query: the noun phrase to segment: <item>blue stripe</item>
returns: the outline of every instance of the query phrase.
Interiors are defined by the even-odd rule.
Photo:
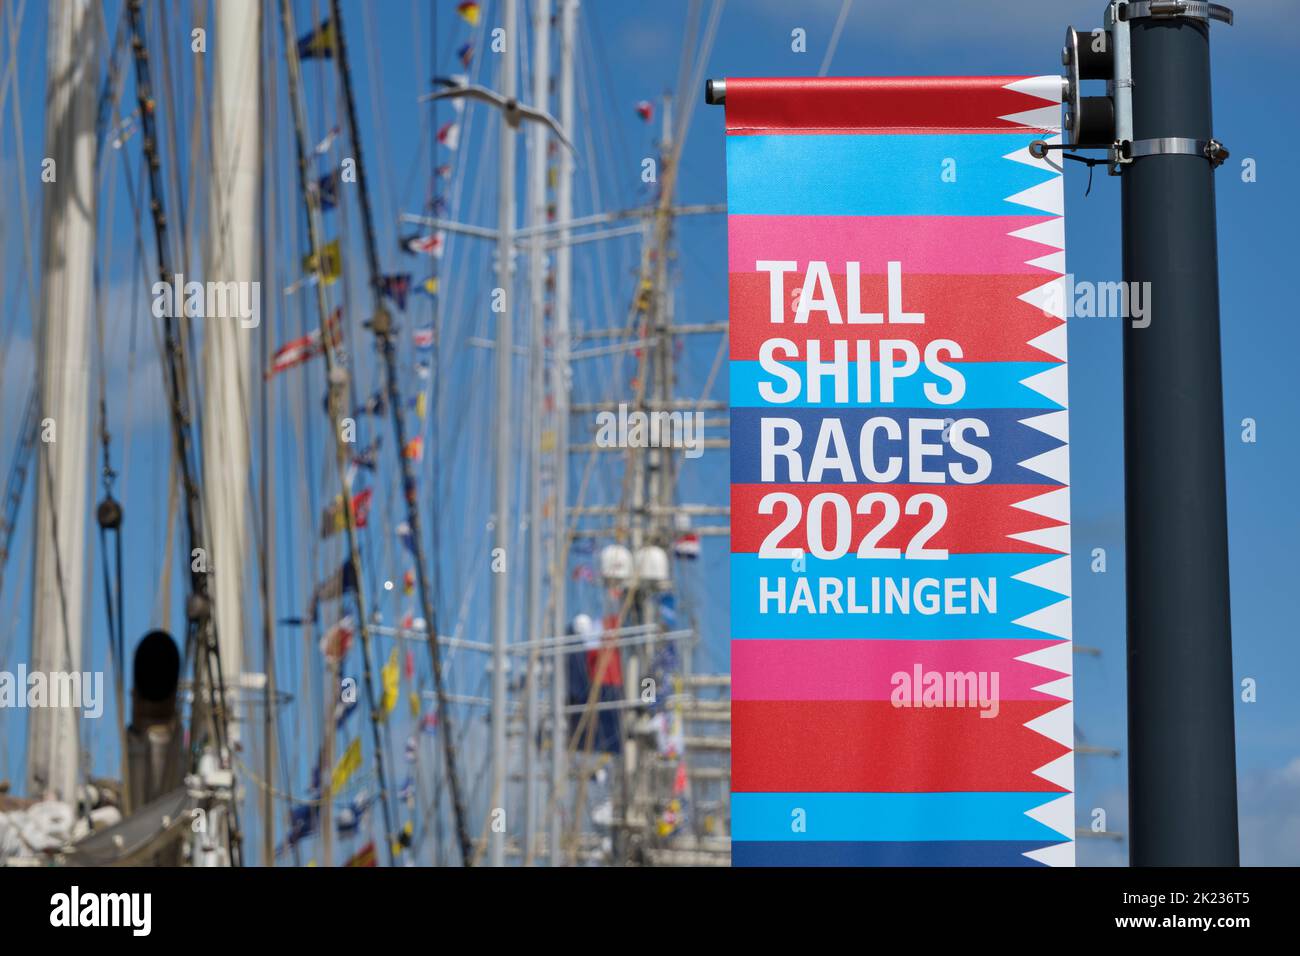
[[[825,468],[817,483],[870,483],[862,471],[859,436],[868,418],[890,418],[899,425],[901,437],[893,441],[881,429],[875,432],[875,464],[883,473],[892,457],[902,459],[902,472],[894,481],[901,483],[926,483],[912,472],[909,418],[929,419],[943,424],[947,419],[976,418],[988,425],[989,438],[977,437],[970,429],[963,432],[967,442],[989,453],[992,467],[983,484],[1054,484],[1048,477],[1017,464],[1064,444],[1019,420],[1043,414],[1042,409],[1002,408],[964,409],[960,415],[932,407],[875,409],[847,407],[824,411],[813,408],[768,407],[731,409],[731,483],[750,484],[765,481],[790,482],[790,464],[783,455],[774,456],[773,476],[765,480],[762,475],[761,420],[782,418],[795,420],[802,431],[796,450],[803,467],[802,480],[807,480],[823,422],[831,418],[840,422],[853,471],[846,476],[841,468]],[[923,471],[942,474],[944,484],[955,484],[948,466],[955,466],[968,475],[976,472],[976,462],[941,439],[942,425],[922,433],[919,441],[935,448],[918,457]],[[785,442],[785,431],[780,429],[777,440]]]
[[[1038,134],[1023,135],[1001,134],[919,135],[752,135],[727,137],[727,191],[730,214],[784,215],[921,216],[977,216],[1033,214],[1031,209],[1005,199],[1060,174],[1002,158],[1028,145]]]
[[[772,402],[760,396],[759,385],[766,384],[780,396],[792,390],[783,379],[763,370],[758,361],[734,361],[730,363],[730,399],[732,407],[765,406],[776,408],[809,407],[931,407],[938,410],[976,408],[1009,408],[1059,410],[1062,406],[1033,389],[1019,383],[1025,379],[1060,365],[1054,362],[950,362],[948,366],[965,380],[965,389],[960,401],[942,405],[926,395],[925,386],[929,384],[941,399],[952,394],[954,386],[947,380],[922,369],[913,375],[893,381],[893,401],[886,404],[879,400],[879,363],[871,362],[870,381],[873,402],[857,402],[858,367],[856,361],[847,366],[847,401],[835,402],[836,380],[830,373],[821,376],[819,402],[808,400],[806,361],[783,360],[779,363],[798,375],[800,383],[796,400],[788,402]]]
[[[1049,844],[1039,841],[972,841],[816,842],[766,841],[733,841],[732,846],[732,865],[738,867],[784,867],[833,866],[856,867],[963,867],[967,866],[1036,867],[1046,866],[1024,855],[1065,840],[1061,838]]]
[[[997,840],[1060,843],[1069,839],[1025,815],[1027,811],[1060,798],[1057,794],[1033,793],[955,792],[947,793],[733,793],[731,800],[733,841],[812,842],[879,841],[986,841]],[[804,833],[791,829],[798,818],[805,823]],[[805,811],[800,819],[794,811]]]
[[[1060,554],[951,554],[946,560],[890,559],[861,560],[851,551],[848,556],[830,561],[805,555],[806,571],[795,572],[789,559],[761,558],[752,553],[731,554],[731,639],[834,639],[957,640],[1042,638],[1050,640],[1053,636],[1012,622],[1026,615],[1065,600],[1065,595],[1014,579],[1013,575],[1058,559]],[[819,606],[820,579],[834,579],[840,583],[839,614],[828,604],[825,614],[803,609],[779,613],[777,600],[760,602],[760,583],[771,594],[784,584],[785,606],[792,606],[798,582],[805,579],[815,608]],[[908,614],[886,602],[886,578],[892,579],[910,600]],[[952,608],[966,607],[966,613],[945,613],[944,579],[961,579],[952,594]],[[869,613],[848,612],[848,580],[854,580],[856,606],[869,608]],[[981,595],[978,604],[968,579],[974,578],[988,594],[990,609]],[[879,578],[880,607],[872,603],[872,578]],[[918,598],[935,609],[927,615],[917,609]],[[921,588],[920,582],[927,578],[937,582]]]

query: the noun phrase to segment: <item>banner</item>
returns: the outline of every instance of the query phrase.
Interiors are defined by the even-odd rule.
[[[734,865],[1074,865],[1074,806],[1064,229],[1059,152],[1037,161],[1027,149],[1034,138],[1059,144],[1061,79],[1050,77],[726,80],[730,328],[733,733],[732,824]]]

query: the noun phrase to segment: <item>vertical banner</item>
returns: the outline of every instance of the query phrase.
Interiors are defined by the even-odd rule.
[[[726,80],[729,239],[733,709],[732,828],[734,865],[1074,865],[1073,746],[1063,194],[1058,158],[1035,160],[1027,148],[1035,138],[1059,143],[1060,77]]]

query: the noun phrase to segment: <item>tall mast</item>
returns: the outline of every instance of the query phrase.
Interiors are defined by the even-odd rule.
[[[528,407],[531,423],[529,442],[531,465],[529,472],[529,572],[527,591],[529,641],[541,640],[547,635],[542,605],[543,550],[542,431],[546,423],[543,409],[545,392],[544,337],[544,261],[542,233],[535,231],[530,241],[530,397]],[[538,652],[528,651],[525,681],[525,718],[523,788],[524,810],[524,861],[532,863],[536,818],[535,795]],[[536,122],[529,129],[528,178],[528,225],[537,230],[545,221],[545,185],[548,135],[545,125]],[[533,28],[534,40],[532,106],[544,110],[548,109],[550,69],[550,0],[534,0]]]
[[[504,828],[496,825],[497,808],[504,808],[507,753],[506,725],[509,575],[515,557],[509,553],[511,515],[510,498],[513,429],[512,384],[513,349],[511,285],[513,232],[515,212],[515,133],[506,110],[502,112],[500,131],[497,260],[497,288],[504,290],[502,311],[497,315],[498,331],[496,348],[497,376],[495,506],[491,623],[492,627],[491,763],[492,779],[489,813],[491,819],[489,864],[496,867],[504,864]],[[500,93],[508,102],[517,99],[517,0],[503,0],[503,24],[507,47],[503,55]],[[507,562],[499,571],[496,562]]]
[[[250,341],[255,332],[240,325],[239,296],[228,294],[225,314],[207,316],[205,323],[203,442],[204,487],[214,582],[214,608],[221,659],[231,687],[238,686],[244,667],[245,594],[243,569],[248,566],[247,517],[252,511],[249,495]],[[259,239],[257,225],[261,143],[258,101],[260,78],[260,3],[256,0],[224,0],[216,5],[209,194],[205,278],[210,282],[247,284],[256,277]],[[238,721],[232,723],[231,740],[238,741]]]
[[[572,304],[572,250],[569,244],[571,233],[567,226],[561,230],[555,264],[556,281],[554,323],[555,359],[554,379],[556,435],[555,518],[556,524],[553,586],[554,621],[553,636],[564,635],[567,623],[568,505],[568,470],[571,312]],[[551,802],[549,852],[551,866],[561,866],[562,809],[567,791],[567,723],[564,712],[567,680],[564,646],[558,640],[552,654],[552,707]],[[559,0],[560,44],[559,49],[558,122],[570,137],[574,137],[574,51],[579,0]],[[568,223],[572,220],[573,155],[562,149],[556,195],[557,222]]]
[[[100,57],[98,5],[88,0],[50,0],[48,24],[45,155],[54,161],[52,181],[44,183],[40,315],[37,344],[42,449],[38,465],[31,668],[44,673],[81,671],[84,618],[84,549],[88,490],[90,421],[90,314],[96,222],[95,164],[97,107],[95,90]],[[76,803],[79,757],[78,712],[72,707],[31,709],[28,725],[28,792]]]

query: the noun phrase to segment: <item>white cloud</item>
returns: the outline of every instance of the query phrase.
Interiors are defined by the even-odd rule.
[[[1264,866],[1300,866],[1300,756],[1281,768],[1251,771],[1242,775],[1239,790],[1241,861],[1243,865]]]

